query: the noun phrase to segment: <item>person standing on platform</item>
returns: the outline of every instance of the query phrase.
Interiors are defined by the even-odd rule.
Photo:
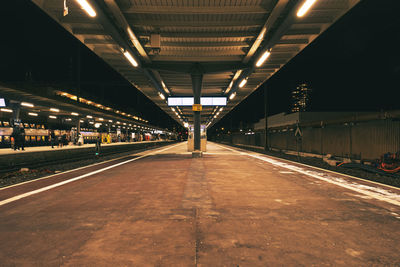
[[[62,138],[61,131],[57,137],[58,145],[59,148],[61,148],[63,147]]]
[[[56,138],[54,130],[51,130],[50,134],[50,138],[51,146],[53,149],[56,141]]]
[[[19,132],[19,128],[15,125],[14,124],[12,135],[11,133],[11,137],[13,140],[11,143],[11,148],[15,150],[19,149],[19,142],[18,138]]]
[[[22,151],[23,149],[24,151],[25,135],[25,131],[23,126],[21,123],[20,127],[19,136],[20,142],[19,140],[19,145]]]

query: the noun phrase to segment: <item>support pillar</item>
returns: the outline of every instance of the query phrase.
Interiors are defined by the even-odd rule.
[[[267,92],[267,86],[265,86],[264,89],[264,106],[265,124],[265,142],[264,149],[265,151],[269,151],[269,147],[268,142],[269,141],[268,134],[268,104],[267,99],[268,101]]]
[[[203,74],[199,71],[198,71],[191,73],[192,85],[193,92],[194,98],[194,104],[200,104],[201,91],[202,85]],[[201,121],[201,116],[200,111],[194,111],[194,151],[200,151],[201,147],[200,131]]]

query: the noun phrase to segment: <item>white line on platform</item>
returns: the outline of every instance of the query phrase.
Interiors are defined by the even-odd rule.
[[[182,144],[180,144],[180,143],[173,146],[169,147],[153,152],[140,156],[136,158],[124,161],[104,168],[73,178],[64,181],[51,185],[35,190],[25,193],[0,201],[0,206],[10,203],[23,198],[49,190],[58,187],[87,177],[119,166],[139,159],[156,154],[175,147]]]
[[[29,183],[30,183],[46,179],[61,175],[75,171],[87,168],[106,163],[118,160],[122,158],[124,158],[144,152],[152,151],[157,149],[159,148],[152,148],[145,151],[135,153],[108,160],[84,166],[69,170],[53,174],[43,177],[15,184],[0,188],[0,191],[3,190],[14,187]]]
[[[225,147],[226,146],[216,145],[228,150],[258,159],[268,163],[294,171],[333,184],[377,199],[383,201],[399,206],[400,206],[400,194],[395,192],[391,192],[383,188],[359,184],[358,183],[346,181],[346,180],[339,177],[332,176],[325,173],[314,171],[306,170],[300,167],[271,158],[267,156],[259,154],[252,154]],[[369,183],[372,181],[360,179],[358,179]],[[314,167],[302,164],[304,166],[315,169]],[[318,168],[319,170],[323,169]],[[343,174],[338,173],[339,175]]]

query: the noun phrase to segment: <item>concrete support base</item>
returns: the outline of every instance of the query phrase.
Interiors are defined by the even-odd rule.
[[[196,150],[192,152],[192,158],[201,158],[202,156],[202,151],[198,150]]]

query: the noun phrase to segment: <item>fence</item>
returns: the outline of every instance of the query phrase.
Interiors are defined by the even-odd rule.
[[[325,155],[326,154],[354,159],[372,160],[378,158],[383,154],[389,152],[395,153],[400,150],[400,121],[391,119],[364,122],[340,124],[334,125],[327,125],[323,127],[300,127],[302,134],[295,136],[296,128],[289,128],[269,130],[268,137],[268,143],[270,148],[282,150],[288,150],[312,153]],[[264,147],[265,141],[265,133],[262,131],[253,133],[235,133],[228,135],[219,136],[218,140],[234,144],[240,144]]]

